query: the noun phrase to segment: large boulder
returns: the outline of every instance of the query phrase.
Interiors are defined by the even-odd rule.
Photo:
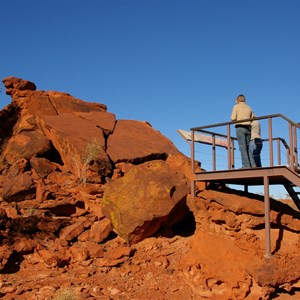
[[[190,182],[183,174],[175,171],[164,161],[159,160],[155,160],[131,168],[125,176],[113,182],[106,184],[103,197],[101,204],[103,214],[111,220],[114,230],[130,244],[138,242],[152,235],[162,227],[169,227],[183,218],[188,213],[188,209],[185,203],[186,197],[190,190]]]
[[[8,202],[17,202],[35,198],[36,188],[33,180],[29,173],[21,173],[15,176],[7,177],[6,177],[3,182],[3,200],[7,201]]]
[[[107,153],[114,163],[124,162],[137,163],[157,159],[161,159],[165,160],[170,154],[180,153],[174,145],[169,139],[164,136],[158,131],[152,128],[149,123],[132,120],[118,120],[113,133],[109,138],[107,144]]]
[[[11,76],[8,77],[3,79],[2,81],[4,85],[6,88],[6,94],[11,95],[13,95],[16,91],[21,90],[27,90],[34,91],[36,90],[36,86],[33,82],[19,78]]]
[[[50,151],[51,147],[51,141],[40,131],[36,130],[34,131],[24,131],[14,136],[8,141],[7,145],[2,154],[3,159],[6,163],[13,164],[17,160],[21,158],[26,158],[24,159],[30,160],[34,156],[39,155],[41,156]]]
[[[101,171],[105,173],[98,175],[107,176],[111,170],[111,165],[108,157],[105,152],[106,143],[103,131],[93,123],[74,114],[69,113],[55,116],[48,116],[38,117],[38,125],[48,139],[51,140],[55,148],[59,153],[64,164],[65,169],[75,174],[80,178],[85,179],[86,175],[85,170],[92,161],[96,164],[99,160],[99,165],[106,165]],[[94,169],[98,173],[100,173],[100,168]]]

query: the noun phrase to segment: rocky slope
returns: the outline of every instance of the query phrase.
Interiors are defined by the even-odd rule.
[[[117,120],[115,115],[107,111],[106,105],[86,102],[65,93],[36,90],[35,83],[15,77],[6,77],[3,81],[7,94],[11,95],[12,102],[0,112],[0,285],[0,294],[3,299],[239,299],[298,299],[300,288],[300,260],[298,254],[300,243],[300,214],[287,202],[271,201],[272,258],[265,259],[264,218],[264,206],[261,197],[224,188],[209,190],[202,184],[198,184],[196,197],[189,196],[190,182],[192,178],[190,160],[177,150],[173,143],[145,122],[129,120]]]

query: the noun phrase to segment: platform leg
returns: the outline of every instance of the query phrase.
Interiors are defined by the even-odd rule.
[[[269,187],[269,180],[268,176],[264,176],[264,200],[265,220],[265,230],[266,248],[266,252],[265,256],[266,258],[270,258],[271,256],[271,241],[270,214],[270,206]]]

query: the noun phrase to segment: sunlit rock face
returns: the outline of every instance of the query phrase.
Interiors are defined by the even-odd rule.
[[[299,299],[300,273],[299,249],[300,213],[291,206],[271,199],[271,224],[272,258],[265,258],[264,202],[261,196],[239,192],[223,187],[207,190],[205,183],[197,182],[195,198],[190,195],[191,183],[194,179],[190,160],[179,151],[170,140],[152,127],[148,122],[133,120],[118,120],[114,113],[109,112],[105,104],[87,102],[62,92],[38,90],[33,82],[13,77],[7,77],[2,81],[12,100],[0,113],[0,298],[5,296],[9,299],[53,299],[55,291],[61,286],[73,286],[79,292],[78,299],[93,298],[151,299],[256,299],[275,299],[280,292]],[[196,161],[194,167],[198,173],[202,171]]]

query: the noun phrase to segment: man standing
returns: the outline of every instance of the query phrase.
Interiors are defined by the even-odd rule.
[[[236,136],[238,141],[239,147],[240,153],[241,151],[242,168],[250,168],[256,166],[252,155],[249,148],[250,139],[251,131],[251,121],[246,121],[244,122],[239,122],[235,124],[236,132]],[[252,118],[254,117],[251,107],[246,104],[246,100],[244,95],[239,95],[236,100],[236,103],[233,108],[231,116],[231,121],[240,121]]]

